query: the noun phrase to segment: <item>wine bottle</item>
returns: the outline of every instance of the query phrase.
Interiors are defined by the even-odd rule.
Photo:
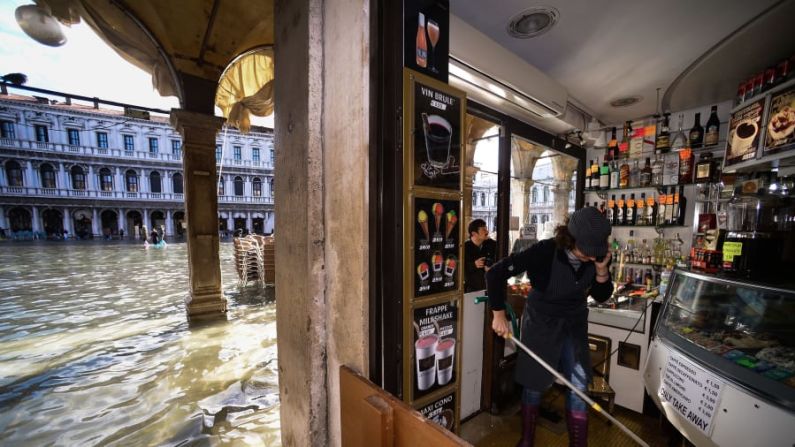
[[[676,224],[684,226],[685,222],[685,217],[687,206],[687,200],[684,194],[684,187],[680,185],[680,190],[678,194],[678,207],[679,205],[678,218]]]
[[[647,187],[651,185],[652,177],[652,170],[651,166],[650,157],[647,157],[645,161],[645,166],[641,169],[640,174],[640,187]]]
[[[620,187],[620,172],[617,160],[611,161],[610,175],[609,188],[612,189],[616,189]]]
[[[675,187],[671,187],[669,192],[666,196],[665,213],[665,225],[671,225],[674,223],[673,216],[674,207],[673,205],[674,199],[674,195]]]
[[[704,140],[704,130],[700,123],[700,113],[695,113],[695,121],[694,125],[689,132],[689,147],[694,149],[702,147]]]
[[[590,163],[586,166],[585,173],[585,189],[588,190],[592,189],[591,167],[593,160],[590,160]]]
[[[660,133],[657,137],[655,144],[655,150],[662,152],[668,152],[670,149],[670,134],[669,121],[670,113],[665,113],[663,119]]]
[[[652,194],[646,200],[646,216],[645,221],[647,225],[656,225],[657,208],[655,200]]]
[[[645,193],[641,193],[641,198],[636,203],[635,217],[636,221],[636,225],[647,225],[646,217],[646,212],[645,208],[646,204],[646,197]]]
[[[591,189],[595,190],[599,188],[599,168],[598,157],[592,162],[591,169]]]
[[[607,208],[607,216],[606,214],[607,220],[612,224],[610,225],[615,225],[615,205],[616,207],[615,199],[615,195],[612,195],[610,200],[608,201]]]
[[[625,196],[623,193],[617,203],[616,225],[626,225],[625,216],[625,206],[626,208],[625,200]]]
[[[635,195],[633,192],[626,204],[626,209],[625,213],[626,225],[635,225]]]
[[[599,172],[600,176],[599,177],[599,189],[604,190],[609,189],[609,180],[610,172],[607,160],[603,160],[603,162]]]
[[[667,188],[666,186],[658,196],[657,217],[657,226],[661,226],[665,224],[665,208],[667,197]]]
[[[712,146],[718,144],[719,136],[720,121],[717,115],[717,105],[713,105],[711,108],[711,113],[709,118],[706,124],[706,128],[705,132],[704,141],[705,146]]]
[[[427,67],[427,44],[425,24],[425,17],[423,13],[419,13],[418,23],[418,27],[416,35],[416,64],[420,67]]]
[[[607,153],[609,156],[609,160],[613,160],[618,158],[619,152],[618,147],[618,143],[616,135],[617,130],[616,127],[612,127],[611,132],[611,138],[608,144]]]

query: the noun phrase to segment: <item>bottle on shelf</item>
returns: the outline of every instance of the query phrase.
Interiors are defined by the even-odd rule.
[[[685,215],[687,207],[687,200],[684,194],[684,187],[680,185],[679,190],[675,196],[675,201],[678,202],[677,218],[674,223],[677,225],[684,226],[685,222]]]
[[[615,225],[615,195],[612,195],[610,199],[607,204],[606,216],[607,220],[612,224],[610,225]]]
[[[610,171],[608,163],[606,159],[604,159],[599,171],[599,189],[604,190],[609,189],[609,183]]]
[[[625,214],[626,225],[636,225],[635,218],[635,195],[636,194],[632,193],[626,203],[626,207]]]
[[[641,192],[641,197],[636,203],[635,217],[636,221],[636,225],[648,225],[646,218],[646,209],[645,211],[646,203],[646,194]]]
[[[642,244],[641,252],[642,254],[642,258],[641,263],[646,264],[652,264],[652,252],[650,247],[646,239],[643,239]]]
[[[416,64],[420,67],[427,67],[427,45],[425,23],[425,17],[423,13],[419,13],[418,23],[418,27],[416,35]]]
[[[694,183],[711,183],[715,177],[716,168],[717,168],[715,159],[713,159],[711,152],[702,152],[700,156],[695,168],[695,174]]]
[[[619,169],[619,188],[628,188],[630,180],[630,167],[628,163],[628,160],[625,156],[622,160],[622,163]]]
[[[611,161],[610,171],[609,188],[612,189],[616,189],[620,187],[620,171],[617,159],[616,160]]]
[[[629,148],[630,138],[630,122],[628,121],[624,123],[623,131],[622,140],[619,144],[619,154],[618,159],[623,159],[627,157]]]
[[[678,129],[670,139],[670,147],[672,151],[678,151],[689,145],[688,144],[688,139],[683,130],[684,115],[680,113],[678,121]]]
[[[674,209],[673,203],[675,194],[674,193],[675,187],[671,187],[670,190],[666,196],[665,213],[665,225],[674,225],[673,215]]]
[[[599,209],[600,213],[604,216],[606,213],[606,205],[605,201],[602,201],[599,205]]]
[[[629,158],[634,159],[640,157],[642,152],[644,140],[644,129],[642,121],[637,130],[632,128],[633,121],[628,121],[629,131],[630,137],[628,153]]]
[[[657,213],[657,218],[656,225],[661,226],[665,224],[665,213],[666,203],[667,189],[665,186],[662,191],[658,196]]]
[[[625,194],[622,194],[620,198],[617,203],[616,216],[615,221],[616,219],[615,225],[625,225],[626,221],[625,220],[625,206],[626,208],[625,199]]]
[[[655,159],[651,167],[651,184],[654,186],[661,186],[663,183],[663,178],[664,164],[663,157],[661,151],[656,151]]]
[[[679,169],[678,184],[684,184],[691,183],[693,174],[693,154],[691,148],[686,148],[679,152]]]
[[[624,261],[628,263],[634,263],[635,261],[633,255],[635,251],[634,230],[630,230],[628,239],[626,245],[624,249]]]
[[[689,147],[694,149],[702,147],[704,140],[704,130],[700,123],[700,113],[697,112],[695,115],[695,120],[694,125],[689,132],[688,140],[689,142]]]
[[[646,216],[644,220],[646,225],[655,225],[656,223],[657,208],[656,203],[654,198],[651,194],[646,200]]]
[[[618,143],[616,135],[617,130],[616,127],[612,127],[611,132],[611,138],[608,143],[607,152],[607,161],[611,161],[618,158],[619,152],[618,147]]]
[[[717,114],[717,105],[712,105],[710,116],[706,124],[704,138],[704,146],[713,146],[718,144],[719,139],[720,121]]]
[[[590,160],[590,164],[586,165],[585,174],[585,189],[588,190],[592,189],[591,166],[594,160]]]
[[[664,113],[660,132],[657,138],[655,144],[655,150],[664,153],[670,151],[670,120],[669,122],[670,113]]]
[[[679,154],[684,148],[676,152],[667,154],[664,156],[663,179],[663,185],[667,186],[674,185],[679,183]]]
[[[635,159],[632,166],[630,170],[630,174],[629,187],[636,188],[640,186],[640,175],[641,171],[637,159]]]
[[[599,189],[599,168],[598,157],[592,161],[591,170],[590,177],[591,175],[591,189]]]

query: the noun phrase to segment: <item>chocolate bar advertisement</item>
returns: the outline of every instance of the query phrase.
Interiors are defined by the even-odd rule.
[[[414,205],[414,289],[414,296],[419,297],[457,290],[459,286],[460,270],[459,265],[460,201],[419,198],[414,198]]]

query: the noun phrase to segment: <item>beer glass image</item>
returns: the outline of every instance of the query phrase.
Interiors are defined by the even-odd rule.
[[[439,385],[445,385],[450,382],[453,376],[454,356],[456,342],[454,338],[447,338],[439,340],[436,346],[436,368]]]
[[[423,391],[427,390],[433,386],[436,380],[436,352],[439,337],[435,334],[429,334],[418,339],[415,343],[415,350],[417,373],[417,386],[419,390]]]
[[[449,160],[452,131],[452,126],[446,119],[438,115],[429,115],[426,113],[422,113],[423,126],[428,162],[432,167],[440,170],[448,166]]]

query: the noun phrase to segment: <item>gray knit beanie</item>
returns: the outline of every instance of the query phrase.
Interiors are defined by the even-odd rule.
[[[594,207],[584,207],[574,212],[569,218],[568,227],[569,233],[575,238],[575,247],[585,255],[599,258],[605,256],[608,250],[608,237],[611,233],[611,226],[607,219]]]

